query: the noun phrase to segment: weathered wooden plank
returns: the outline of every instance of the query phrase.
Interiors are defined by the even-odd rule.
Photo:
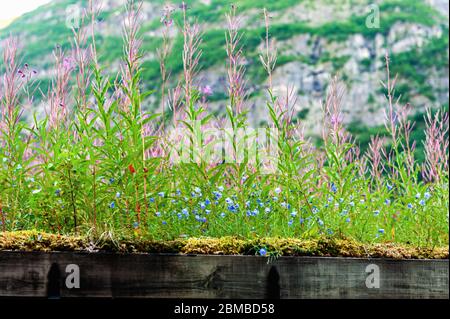
[[[448,260],[399,260],[377,259],[341,258],[292,258],[286,257],[280,265],[281,281],[281,298],[331,298],[335,299],[350,298],[449,298],[448,265]],[[371,273],[371,269],[365,269],[370,265],[375,265],[379,270],[379,288],[367,288],[366,283],[367,278]]]
[[[31,297],[85,297],[188,298],[342,298],[449,298],[448,260],[403,260],[315,257],[282,257],[268,264],[266,258],[255,256],[170,255],[164,254],[124,254],[57,252],[48,253],[36,252],[5,252],[0,252],[0,296]],[[66,266],[76,264],[80,271],[80,288],[67,288],[66,281],[71,272],[66,273]],[[366,281],[374,266],[379,270],[379,288],[367,288]]]

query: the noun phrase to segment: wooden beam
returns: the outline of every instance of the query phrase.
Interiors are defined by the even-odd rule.
[[[2,251],[0,255],[0,297],[42,297],[63,298],[67,297],[166,298],[243,298],[251,299],[270,298],[308,299],[319,298],[449,298],[448,260],[400,260],[322,257],[281,257],[268,263],[268,258],[256,256],[171,255],[167,254],[132,254],[53,252],[14,252]],[[75,265],[79,267],[80,275],[80,288],[67,288],[66,281],[73,272],[65,267]],[[371,286],[377,286],[377,280],[370,280],[379,270],[379,288],[368,288],[367,283]]]

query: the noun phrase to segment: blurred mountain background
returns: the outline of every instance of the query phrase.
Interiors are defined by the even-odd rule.
[[[214,92],[209,98],[209,107],[216,112],[224,112],[226,102],[225,36],[226,22],[225,14],[233,3],[237,6],[241,20],[243,36],[242,43],[246,59],[247,85],[250,93],[247,105],[250,110],[249,120],[256,127],[267,119],[264,100],[267,78],[258,58],[265,32],[262,10],[265,6],[271,14],[271,35],[276,41],[278,56],[273,82],[277,92],[284,92],[289,85],[294,85],[298,98],[296,116],[304,121],[308,134],[320,134],[321,104],[332,76],[337,74],[346,86],[343,107],[347,128],[363,146],[367,143],[371,135],[384,132],[383,121],[386,102],[380,81],[385,79],[384,55],[388,49],[391,57],[391,72],[399,76],[396,92],[402,103],[410,102],[417,123],[413,138],[423,136],[423,115],[426,106],[448,108],[449,88],[449,21],[448,0],[387,0],[383,1],[349,0],[235,0],[188,0],[188,14],[202,25],[203,34],[201,69],[198,78],[198,85],[209,85]],[[38,71],[41,89],[45,92],[52,81],[54,60],[52,52],[57,44],[69,53],[71,46],[72,32],[66,25],[67,8],[72,5],[87,7],[87,1],[65,0],[55,0],[19,17],[0,29],[0,45],[9,34],[20,38],[22,60]],[[97,24],[97,46],[105,72],[113,75],[119,70],[122,51],[121,25],[125,15],[124,0],[104,0]],[[146,88],[158,91],[161,85],[159,64],[156,51],[161,46],[163,26],[161,20],[164,5],[169,2],[161,0],[145,0],[143,7],[143,21],[142,25],[144,81]],[[181,50],[183,41],[182,36],[175,23],[170,33],[173,43],[173,50],[167,65],[173,83],[177,82],[182,70]],[[380,11],[380,28],[367,28],[366,20],[374,3]],[[155,93],[146,102],[146,108],[159,109],[159,94]],[[43,110],[43,102],[36,104],[36,111]],[[32,109],[25,115],[31,119]]]

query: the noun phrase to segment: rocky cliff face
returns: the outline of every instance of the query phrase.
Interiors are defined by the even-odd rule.
[[[428,105],[441,105],[448,102],[448,0],[413,0],[393,1],[337,0],[302,0],[255,1],[237,0],[236,4],[240,13],[244,35],[242,43],[246,53],[249,90],[254,93],[247,103],[251,110],[250,119],[255,126],[265,120],[267,115],[264,111],[264,89],[267,85],[258,60],[258,53],[261,48],[264,22],[261,15],[261,8],[266,7],[271,11],[272,36],[278,48],[278,64],[274,72],[274,85],[280,95],[293,85],[298,99],[296,106],[297,114],[312,132],[318,132],[321,113],[321,104],[332,76],[337,74],[347,86],[343,104],[347,123],[357,122],[369,125],[382,124],[385,101],[380,80],[385,80],[384,59],[386,51],[390,52],[392,69],[399,77],[397,93],[402,96],[401,102],[409,101],[418,112]],[[65,26],[68,5],[86,5],[86,1],[57,0],[22,17],[0,32],[1,40],[11,33],[21,38],[25,54],[24,59],[36,68],[43,83],[48,83],[52,77],[51,50],[57,42],[69,51],[70,30]],[[189,14],[203,24],[204,36],[203,48],[205,60],[198,78],[198,85],[209,85],[214,89],[210,105],[211,109],[223,109],[225,105],[226,80],[224,43],[225,13],[228,9],[228,0],[197,0],[189,2]],[[97,23],[99,34],[99,47],[107,70],[111,72],[118,69],[121,51],[121,30],[119,26],[124,15],[123,0],[106,0],[103,6],[103,13]],[[165,1],[151,0],[144,3],[143,37],[146,53],[144,60],[146,86],[157,89],[160,85],[158,64],[155,52],[161,42],[161,25],[159,21]],[[175,83],[180,70],[181,60],[180,52],[173,52],[168,64],[172,69],[172,78]],[[170,32],[175,48],[180,47],[181,36],[175,25]],[[147,102],[149,108],[158,108],[158,97],[154,97]],[[379,12],[379,25],[374,24]]]

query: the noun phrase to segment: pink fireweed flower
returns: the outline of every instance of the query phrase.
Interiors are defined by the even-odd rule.
[[[164,23],[166,27],[171,27],[173,24],[173,19],[167,19],[169,20],[165,20]]]
[[[333,114],[330,119],[330,123],[334,126],[336,126],[342,124],[343,120],[342,115],[339,115]]]
[[[171,27],[173,24],[173,19],[171,18],[172,14],[176,9],[173,5],[167,4],[166,4],[163,9],[163,14],[160,20],[160,22],[164,24],[167,27]]]
[[[73,59],[70,57],[65,57],[62,64],[63,68],[68,72],[74,69],[75,68],[75,64]]]
[[[213,94],[213,90],[212,90],[211,86],[207,85],[203,87],[200,90],[201,94],[205,96],[211,96]]]

